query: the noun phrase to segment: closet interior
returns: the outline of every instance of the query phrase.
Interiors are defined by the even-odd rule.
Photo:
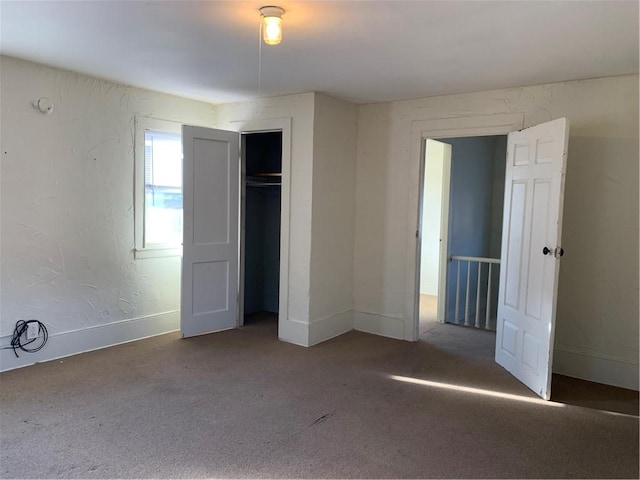
[[[244,213],[244,323],[265,322],[277,323],[277,316],[279,309],[281,202],[282,157],[282,132],[263,132],[243,135],[243,150],[245,155],[244,190],[245,194]]]

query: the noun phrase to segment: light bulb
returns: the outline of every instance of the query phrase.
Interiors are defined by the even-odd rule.
[[[263,34],[263,38],[265,43],[269,45],[276,45],[280,43],[282,39],[281,20],[279,17],[264,17]]]
[[[267,6],[260,9],[262,15],[263,27],[263,41],[268,45],[278,45],[282,39],[282,27],[281,23],[282,21],[281,17],[284,12],[283,8],[272,6]]]

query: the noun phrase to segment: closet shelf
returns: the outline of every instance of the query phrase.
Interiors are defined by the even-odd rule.
[[[280,173],[273,173],[262,172],[258,173],[247,173],[245,178],[246,186],[251,187],[259,187],[280,186],[282,174]]]
[[[247,181],[246,184],[247,187],[264,187],[277,186],[281,186],[281,182],[266,182],[262,181],[262,182],[251,181]]]

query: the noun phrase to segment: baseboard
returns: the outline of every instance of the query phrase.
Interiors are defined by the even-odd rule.
[[[354,329],[360,331],[397,339],[404,340],[404,334],[405,322],[403,318],[392,317],[378,314],[354,311]]]
[[[571,351],[565,347],[558,347],[554,348],[553,369],[555,373],[590,381],[619,387],[639,391],[639,376],[640,372],[638,363],[629,362],[622,360],[607,358],[586,354],[582,352]]]
[[[12,349],[0,349],[0,371],[6,371],[35,364],[133,341],[179,330],[180,314],[178,310],[148,316],[135,318],[73,331],[51,334],[43,349],[35,353],[28,353],[18,350],[19,358],[16,358]],[[0,339],[0,344],[4,347],[10,344],[10,336],[6,336]]]
[[[309,346],[309,324],[306,322],[289,318],[284,319],[279,317],[278,326],[278,331],[279,339],[282,341],[300,346],[307,347]]]
[[[318,319],[311,322],[309,328],[309,345],[312,346],[343,334],[354,329],[354,317],[352,309],[343,312]]]

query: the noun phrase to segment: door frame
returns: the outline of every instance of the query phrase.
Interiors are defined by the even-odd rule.
[[[516,113],[469,116],[423,120],[416,120],[411,123],[411,133],[410,156],[412,160],[410,167],[409,196],[409,213],[407,233],[407,253],[405,270],[406,274],[405,293],[405,315],[404,340],[415,341],[419,340],[420,260],[420,248],[421,204],[425,163],[424,151],[426,139],[435,139],[500,135],[504,135],[524,128],[524,112]],[[446,290],[438,294],[446,295]]]
[[[278,333],[279,339],[284,320],[288,319],[289,289],[289,259],[290,225],[291,149],[292,120],[289,116],[285,118],[279,118],[243,121],[233,121],[229,123],[240,133],[241,146],[243,141],[243,135],[258,133],[281,132],[282,150],[281,206],[280,227],[280,251]],[[246,163],[245,151],[241,147],[240,166],[240,186],[239,190],[240,200],[239,254],[238,314],[237,325],[241,327],[244,323],[244,274],[245,252],[245,230],[246,200],[245,187]]]

